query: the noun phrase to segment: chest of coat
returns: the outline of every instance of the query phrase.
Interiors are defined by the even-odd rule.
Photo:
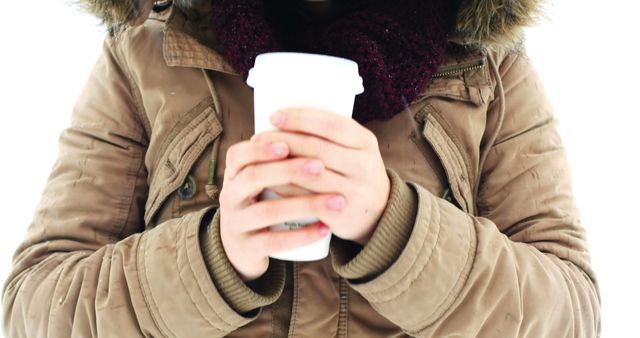
[[[253,134],[253,102],[251,89],[239,77],[222,73],[209,72],[209,85],[204,77],[193,76],[193,81],[200,81],[198,89],[192,89],[188,96],[191,106],[169,93],[150,120],[154,129],[146,159],[149,172],[149,193],[145,208],[145,220],[147,228],[211,205],[218,205],[218,194],[223,184],[227,149],[235,143],[249,139]],[[406,180],[420,184],[437,196],[445,198],[467,212],[474,213],[473,186],[477,176],[477,164],[483,136],[491,90],[484,70],[478,70],[475,74],[463,73],[434,80],[422,97],[389,120],[368,122],[365,126],[377,136],[381,154],[386,166],[393,168]],[[362,331],[373,337],[375,332],[385,332],[384,336],[402,335],[393,324],[381,317],[375,317],[375,311],[332,271],[329,258],[319,262],[294,264],[291,273],[295,275],[289,288],[291,297],[285,305],[292,310],[289,335],[295,337],[314,336],[340,336],[351,331]],[[236,337],[253,336],[257,332],[268,332],[274,321],[271,307],[266,307],[259,319],[234,333]],[[197,93],[201,96],[194,100],[193,93]],[[378,319],[371,323],[372,316]]]

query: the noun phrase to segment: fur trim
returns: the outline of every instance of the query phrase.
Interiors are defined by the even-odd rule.
[[[542,14],[543,0],[462,0],[459,9],[456,21],[456,37],[466,44],[474,44],[489,48],[496,47],[511,47],[520,45],[524,40],[523,28],[535,24]]]
[[[148,15],[154,4],[154,0],[76,0],[76,4],[84,11],[97,17],[112,32],[118,30],[127,24],[132,25],[140,24]]]
[[[543,0],[450,0],[461,2],[456,21],[456,31],[453,37],[465,44],[477,45],[492,49],[500,47],[513,47],[521,44],[523,40],[523,28],[534,24],[541,15]],[[88,12],[98,17],[113,31],[125,24],[134,25],[141,23],[148,15],[154,4],[154,0],[77,0],[80,6]],[[197,17],[208,10],[208,3],[215,0],[174,0],[174,5],[192,17]]]

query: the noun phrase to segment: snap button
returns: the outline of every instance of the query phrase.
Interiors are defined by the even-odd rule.
[[[197,190],[196,186],[196,182],[195,178],[191,175],[188,175],[183,184],[177,191],[179,196],[181,200],[187,200],[193,198],[193,196],[195,196]]]

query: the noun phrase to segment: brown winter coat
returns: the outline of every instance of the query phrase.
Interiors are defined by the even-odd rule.
[[[71,126],[60,136],[60,153],[24,241],[18,249],[3,293],[4,329],[7,337],[405,337],[597,337],[600,331],[599,294],[579,216],[572,194],[570,173],[553,114],[534,69],[524,53],[513,50],[520,28],[531,20],[537,0],[467,0],[458,14],[457,35],[451,41],[447,59],[425,92],[402,113],[385,122],[373,121],[364,125],[376,134],[392,185],[388,205],[370,242],[364,248],[334,237],[330,257],[319,262],[297,263],[273,261],[266,275],[249,285],[242,282],[229,264],[219,240],[218,194],[224,173],[226,149],[253,134],[252,91],[214,48],[209,31],[197,24],[197,14],[207,10],[188,6],[188,0],[149,13],[151,0],[111,6],[112,0],[84,1],[110,25],[112,34],[105,40],[104,51],[74,109]]]

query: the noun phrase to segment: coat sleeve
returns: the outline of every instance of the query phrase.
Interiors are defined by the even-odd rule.
[[[497,141],[491,149],[481,174],[481,185],[478,197],[479,216],[469,215],[415,183],[404,181],[391,171],[392,191],[388,205],[370,242],[360,250],[347,250],[345,245],[332,247],[334,267],[339,274],[351,281],[351,286],[366,298],[376,310],[414,337],[596,337],[600,335],[600,302],[597,282],[591,267],[586,239],[572,193],[570,172],[553,113],[543,91],[539,78],[524,54],[513,54],[504,58],[498,70],[504,85],[506,116]],[[496,98],[490,107],[489,121],[494,121],[501,103]],[[402,243],[399,250],[392,250],[394,243]]]
[[[144,161],[148,140],[141,121],[143,112],[135,100],[127,74],[117,57],[115,38],[106,38],[102,53],[73,111],[71,126],[62,132],[59,141],[59,155],[49,177],[24,241],[15,252],[12,271],[3,288],[3,328],[7,337],[194,337],[198,336],[221,337],[252,320],[258,311],[245,315],[234,310],[216,286],[207,268],[217,263],[205,261],[199,239],[200,230],[207,229],[214,211],[209,208],[167,221],[145,232],[143,216],[148,189]],[[213,259],[227,259],[223,255]]]

